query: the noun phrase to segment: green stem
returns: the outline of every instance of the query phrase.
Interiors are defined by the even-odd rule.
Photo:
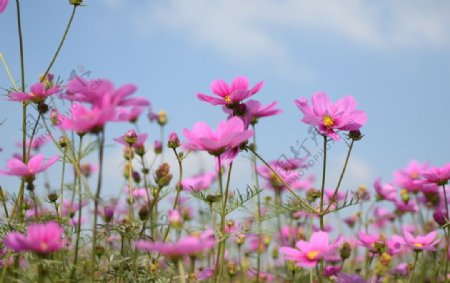
[[[73,5],[73,9],[68,23],[65,30],[64,34],[56,51],[50,63],[41,79],[41,82],[44,81],[47,75],[50,71],[58,56],[60,51],[61,50],[64,43],[67,35],[72,23],[78,5]]]
[[[129,201],[128,199],[129,207],[129,219],[130,223],[133,223],[134,217],[133,204],[134,206],[133,189],[133,178],[132,173],[133,175],[132,155],[133,149],[131,145],[129,145],[129,149],[130,155],[128,159],[128,179]]]
[[[444,276],[447,277],[448,271],[448,257],[447,253],[450,247],[450,227],[448,224],[447,227],[447,233],[446,242],[445,259],[444,272]],[[448,222],[449,218],[449,213],[448,202],[447,198],[446,189],[445,185],[443,185],[444,199],[445,202],[447,222]]]
[[[320,230],[323,231],[324,229],[324,213],[323,215],[324,209],[324,202],[325,190],[326,174],[326,170],[327,150],[327,137],[323,136],[324,140],[323,153],[323,158],[322,179],[321,189],[320,202],[320,213],[319,217],[320,221]],[[324,263],[321,259],[320,263],[319,278],[319,282],[322,282],[322,278],[324,267]]]
[[[219,236],[218,238],[220,242],[219,242],[215,264],[214,275],[214,283],[218,283],[219,275],[220,253],[222,245],[221,243],[223,235],[222,232],[221,225],[219,231]],[[223,207],[223,197],[224,199],[223,193],[222,172],[221,158],[219,154],[218,159],[218,177],[220,196],[220,200]],[[222,216],[221,219],[222,221]]]
[[[94,219],[92,239],[92,247],[91,262],[92,266],[91,275],[91,281],[94,282],[95,280],[96,256],[95,251],[96,247],[97,235],[98,208],[99,204],[102,184],[103,155],[105,138],[104,137],[104,131],[99,132],[99,170],[98,177],[97,188],[94,200]]]
[[[175,199],[173,205],[172,210],[175,210],[178,204],[180,194],[182,190],[181,183],[183,175],[183,173],[182,160],[178,154],[177,150],[174,147],[173,150],[177,160],[179,168],[179,179],[177,185],[177,190]],[[171,227],[170,222],[163,237],[163,242],[165,242],[170,231]]]
[[[182,260],[183,259],[178,259],[177,262],[179,274],[179,282],[181,283],[185,283],[186,281],[186,276],[183,263]]]
[[[258,244],[261,243],[262,228],[261,213],[261,200],[260,193],[258,193],[257,198],[257,213],[258,237]],[[252,157],[252,161],[254,170],[255,178],[255,185],[258,189],[260,188],[259,183],[259,177],[257,169],[257,159],[255,154],[253,154]],[[261,252],[259,248],[257,250],[257,256],[256,277],[256,282],[259,283],[260,281],[260,276],[261,256]],[[256,129],[255,124],[252,124],[253,136],[253,145],[256,150]],[[241,273],[243,273],[242,270]]]
[[[412,282],[412,280],[414,272],[418,259],[419,252],[417,250],[415,253],[415,257],[413,265],[411,269],[411,271],[408,281],[408,283]]]
[[[73,282],[75,278],[75,274],[78,260],[79,250],[79,244],[81,236],[81,231],[82,205],[81,180],[81,176],[75,175],[74,184],[74,193],[77,189],[79,193],[79,199],[78,206],[79,204],[78,220],[76,234],[75,246],[75,250],[73,262],[73,266],[71,271],[71,275],[70,278]],[[77,162],[78,168],[81,161],[82,145],[83,139],[83,135],[80,135],[78,151],[78,155]],[[72,200],[71,206],[73,207],[73,202]]]
[[[60,206],[59,210],[61,215],[62,213],[64,198],[64,189],[65,171],[66,164],[67,146],[68,146],[67,144],[64,150],[63,160],[62,169],[62,173],[60,187]]]
[[[336,208],[338,207],[337,194],[344,176],[348,163],[351,152],[353,147],[354,142],[353,138],[352,140],[349,147],[342,171],[341,172],[337,185],[332,197],[330,202],[325,210],[325,212],[328,212],[332,203],[333,199],[334,200],[336,204]]]

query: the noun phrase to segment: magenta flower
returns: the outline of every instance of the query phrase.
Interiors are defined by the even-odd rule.
[[[434,246],[440,241],[440,239],[436,239],[437,233],[436,231],[431,232],[425,235],[420,235],[416,237],[413,237],[409,232],[405,231],[404,232],[404,236],[405,244],[414,250],[414,251],[419,252],[423,250],[432,251],[436,250]]]
[[[210,103],[213,105],[234,105],[238,104],[243,100],[255,94],[264,86],[262,81],[256,84],[253,88],[249,89],[249,85],[247,77],[238,77],[233,80],[231,86],[222,80],[218,80],[214,81],[211,85],[211,92],[220,98],[215,97],[200,93],[196,96],[201,100]]]
[[[41,172],[46,170],[48,168],[58,160],[57,156],[52,157],[46,162],[44,162],[44,157],[42,154],[38,154],[30,159],[26,165],[21,160],[14,158],[7,162],[8,171],[0,170],[0,175],[20,176],[27,182],[31,182],[35,179],[35,175]]]
[[[378,243],[384,243],[384,239],[382,239],[379,235],[371,234],[366,234],[365,232],[361,231],[357,234],[359,241],[359,243],[360,245],[365,247],[370,250],[370,251],[375,253],[378,252],[376,245]]]
[[[186,179],[182,180],[181,185],[184,190],[197,192],[195,191],[202,191],[208,189],[211,185],[217,178],[217,174],[216,173],[208,172],[209,173],[204,173],[196,175]]]
[[[199,122],[195,124],[192,130],[184,129],[183,133],[188,140],[184,143],[184,147],[189,150],[204,150],[217,157],[228,149],[237,147],[242,143],[248,140],[253,135],[253,131],[249,130],[245,130],[243,121],[235,116],[229,120],[220,122],[216,131],[213,131],[205,122]]]
[[[253,124],[257,122],[259,118],[272,116],[275,115],[279,114],[283,111],[279,109],[276,109],[278,102],[273,102],[268,105],[263,106],[259,101],[253,100],[249,100],[249,101],[245,103],[247,112],[249,119],[250,124]]]
[[[137,89],[135,85],[129,84],[124,85],[116,89],[113,83],[109,80],[103,79],[86,80],[80,77],[74,77],[67,85],[66,90],[67,94],[63,97],[69,100],[89,103],[95,106],[99,106],[101,107],[106,105],[126,107],[127,106],[137,106],[141,107],[150,105],[150,103],[147,99],[139,97],[138,98],[130,97]]]
[[[334,104],[330,102],[329,98],[324,92],[317,92],[312,97],[312,107],[310,107],[306,98],[302,97],[294,101],[304,115],[301,121],[307,124],[315,126],[321,134],[329,137],[335,140],[339,140],[339,136],[336,131],[340,130],[349,131],[359,130],[367,121],[367,116],[362,110],[356,110],[357,102],[352,96],[347,96],[335,102]]]
[[[216,241],[213,230],[208,229],[199,235],[190,236],[186,236],[182,238],[176,243],[152,242],[144,240],[135,241],[135,247],[138,249],[153,252],[157,252],[168,257],[172,258],[177,259],[186,255],[193,255],[202,252],[211,248],[216,244]]]
[[[116,113],[115,107],[105,107],[89,109],[78,103],[76,103],[71,106],[70,113],[71,111],[71,117],[67,117],[63,115],[59,115],[59,122],[58,126],[65,130],[72,130],[79,134],[91,133],[95,133],[103,130],[106,123],[110,121],[113,121]]]
[[[391,183],[383,184],[381,183],[381,179],[379,178],[374,182],[374,186],[376,193],[377,191],[377,198],[381,200],[395,201],[397,197],[397,190],[394,185],[390,184]]]
[[[64,229],[55,222],[51,221],[43,224],[31,224],[28,226],[26,235],[16,232],[9,232],[3,240],[4,245],[15,252],[30,251],[42,255],[50,254],[61,249],[65,246],[66,242],[63,238],[62,240]]]
[[[296,262],[298,266],[309,267],[314,267],[319,261],[327,258],[333,254],[337,247],[341,243],[340,239],[331,244],[329,242],[329,235],[327,232],[319,231],[313,233],[309,242],[301,240],[296,243],[296,248],[286,247],[281,247],[280,251],[284,254],[286,260],[290,260]]]
[[[129,109],[124,108],[120,108],[118,109],[118,113],[116,117],[118,121],[128,121],[132,123],[135,123],[138,119],[141,114],[144,110],[144,108],[142,107],[133,107]]]
[[[38,151],[41,147],[50,141],[50,137],[46,135],[43,135],[34,137],[31,143],[31,149]],[[22,142],[17,142],[16,145],[17,147],[22,148],[23,146]],[[27,148],[30,143],[30,140],[27,140],[26,142],[26,146]]]
[[[8,1],[10,0],[0,0],[0,13],[3,13],[6,8],[8,4]]]
[[[31,85],[29,93],[18,92],[14,92],[9,94],[9,100],[13,101],[17,101],[21,102],[26,101],[31,101],[35,103],[41,103],[45,101],[47,97],[59,92],[60,88],[58,85],[56,85],[52,86],[48,89],[44,83],[36,83],[32,85]]]
[[[423,186],[423,182],[418,182],[422,177],[422,172],[428,168],[428,165],[420,163],[417,161],[413,160],[408,163],[407,168],[400,169],[395,172],[394,175],[395,182],[402,188],[407,190],[411,192],[417,192],[422,190]]]
[[[423,171],[422,175],[428,182],[438,184],[436,185],[442,186],[447,184],[450,178],[450,163],[449,163],[442,167],[431,167]]]

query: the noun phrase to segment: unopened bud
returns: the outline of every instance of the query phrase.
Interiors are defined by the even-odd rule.
[[[164,110],[160,111],[157,115],[158,115],[157,120],[157,121],[160,126],[164,126],[167,122],[167,114]]]
[[[168,145],[169,148],[173,148],[174,149],[179,147],[180,146],[180,142],[179,138],[175,132],[171,132],[169,136]]]
[[[124,140],[131,146],[136,143],[138,135],[137,134],[135,130],[128,130],[124,135]]]
[[[141,221],[144,221],[148,219],[149,213],[147,206],[142,206],[139,211],[138,214]]]
[[[353,140],[356,141],[362,140],[363,136],[360,131],[361,130],[352,130],[354,131],[349,131],[348,137]]]
[[[52,203],[56,202],[58,199],[58,194],[55,192],[48,194],[48,200]]]
[[[159,141],[157,139],[154,143],[154,150],[155,154],[159,154],[161,153],[163,149],[162,147],[162,143]]]
[[[351,249],[352,251],[350,244],[348,242],[344,242],[341,248],[340,249],[340,258],[343,260],[348,259],[351,255]]]

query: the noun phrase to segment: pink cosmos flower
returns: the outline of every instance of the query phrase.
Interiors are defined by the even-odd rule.
[[[374,182],[374,186],[376,193],[377,191],[377,198],[381,200],[384,200],[395,201],[397,197],[397,190],[394,185],[390,184],[391,183],[383,184],[381,182],[381,178],[379,178]]]
[[[253,124],[257,122],[259,118],[272,116],[275,115],[279,114],[283,111],[279,109],[275,109],[278,103],[277,101],[271,103],[271,104],[263,106],[259,101],[253,100],[249,100],[249,101],[245,103],[247,112],[249,119],[250,124]]]
[[[199,174],[186,179],[182,180],[181,185],[184,190],[197,192],[195,191],[202,191],[208,189],[217,178],[217,173],[210,172],[206,172],[206,173]]]
[[[321,134],[329,137],[335,140],[339,140],[339,135],[335,132],[339,130],[350,131],[358,130],[367,122],[367,116],[362,110],[356,110],[357,102],[352,96],[347,96],[337,101],[333,104],[325,93],[319,92],[312,95],[312,107],[310,107],[306,98],[302,97],[294,101],[304,115],[302,122],[315,126]]]
[[[107,122],[113,121],[116,113],[115,107],[106,107],[89,109],[78,103],[76,103],[71,106],[70,113],[71,111],[71,117],[67,117],[63,115],[59,115],[59,122],[58,126],[63,129],[68,130],[72,130],[79,134],[92,133],[98,132],[102,130]]]
[[[178,258],[182,257],[186,255],[191,255],[196,254],[209,249],[213,247],[217,243],[213,232],[210,228],[199,235],[192,235],[181,238],[178,242],[174,243],[153,242],[142,240],[135,241],[135,247],[138,249],[153,252],[157,252],[169,257],[174,258]]]
[[[3,13],[6,8],[8,4],[8,1],[10,0],[0,0],[0,13]]]
[[[235,116],[229,120],[220,122],[216,131],[213,131],[205,122],[199,122],[195,124],[192,130],[184,129],[183,133],[188,140],[184,143],[184,147],[189,150],[204,150],[217,157],[228,149],[237,147],[242,143],[248,140],[253,135],[253,131],[249,130],[245,130],[243,121]]]
[[[262,81],[256,84],[253,88],[249,89],[249,85],[247,77],[238,77],[233,80],[230,86],[222,80],[218,80],[214,81],[211,85],[211,92],[220,98],[215,97],[200,93],[196,96],[201,100],[210,103],[213,105],[235,105],[239,103],[243,100],[255,94],[264,86]]]
[[[50,137],[47,135],[43,135],[34,137],[31,143],[31,149],[38,151],[36,150],[38,150],[44,145],[50,141]],[[22,148],[23,146],[22,142],[17,142],[16,145],[17,147]],[[27,148],[30,142],[28,139],[26,142],[26,143]]]
[[[359,244],[362,246],[366,247],[368,249],[372,252],[378,252],[376,249],[376,244],[379,243],[383,243],[386,241],[379,236],[381,235],[371,234],[366,234],[365,232],[361,231],[357,234],[359,240]]]
[[[61,249],[66,245],[66,241],[62,239],[63,235],[64,229],[55,222],[51,221],[43,224],[31,224],[28,226],[26,235],[16,232],[9,232],[4,239],[4,245],[15,252],[30,251],[42,255],[50,254]]]
[[[449,163],[442,167],[432,167],[427,169],[423,171],[422,175],[428,182],[438,184],[436,185],[442,186],[447,184],[449,179],[450,179],[450,163]]]
[[[105,106],[105,104],[124,107],[129,106],[137,106],[141,107],[150,105],[150,103],[147,99],[139,97],[130,97],[137,89],[135,85],[129,84],[124,85],[116,89],[113,83],[109,80],[103,79],[86,80],[80,77],[74,77],[67,85],[66,90],[67,94],[63,97],[69,100],[89,103],[95,106]]]
[[[440,239],[436,239],[437,233],[436,231],[431,232],[425,235],[420,235],[416,237],[413,237],[409,232],[405,231],[404,232],[404,236],[405,244],[417,252],[424,250],[430,251],[434,251],[435,249],[435,245],[439,243]]]
[[[44,157],[42,154],[38,154],[30,159],[26,165],[21,160],[14,158],[9,160],[7,163],[8,171],[0,170],[0,175],[21,176],[26,182],[31,182],[35,179],[35,175],[41,172],[46,170],[48,168],[58,160],[58,155],[51,158],[46,162],[44,162]]]
[[[422,187],[422,183],[416,182],[422,178],[422,172],[429,166],[426,164],[422,164],[417,161],[413,160],[408,163],[406,168],[401,169],[397,170],[394,174],[394,179],[398,186],[411,192],[416,192],[421,191]]]
[[[124,108],[120,108],[118,109],[117,120],[122,121],[128,121],[132,123],[136,122],[138,119],[140,115],[144,110],[144,108],[142,107],[133,107],[129,109]]]
[[[47,97],[59,92],[60,88],[58,85],[56,85],[52,86],[48,89],[44,83],[36,83],[32,85],[31,85],[29,93],[18,92],[14,92],[9,94],[9,100],[13,101],[17,101],[21,102],[29,100],[35,103],[40,103],[44,102]]]
[[[296,243],[296,248],[286,247],[281,247],[280,251],[284,254],[286,260],[290,260],[296,262],[298,266],[309,267],[314,267],[320,260],[325,259],[333,254],[337,247],[341,243],[341,238],[331,244],[329,242],[329,235],[327,232],[319,231],[313,233],[309,242],[301,240]]]

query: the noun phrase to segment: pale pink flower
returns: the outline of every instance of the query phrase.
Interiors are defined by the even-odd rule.
[[[13,101],[17,101],[21,102],[26,101],[31,101],[35,103],[43,103],[46,99],[48,97],[58,92],[59,92],[60,88],[58,85],[51,86],[50,88],[47,88],[46,84],[42,83],[36,83],[32,85],[31,85],[29,93],[19,92],[13,92],[9,94],[9,100]]]
[[[189,150],[203,150],[208,152],[213,155],[218,156],[223,153],[228,149],[237,147],[241,144],[249,139],[253,135],[253,131],[249,130],[245,130],[243,121],[235,116],[229,120],[220,122],[216,131],[212,130],[205,122],[199,122],[195,124],[192,130],[184,129],[183,133],[188,140],[184,143],[184,147]]]
[[[26,182],[31,182],[35,179],[35,175],[46,170],[48,168],[58,160],[58,155],[51,158],[46,162],[44,162],[44,157],[42,154],[38,154],[30,159],[26,165],[21,160],[14,158],[9,160],[7,163],[8,171],[0,170],[0,175],[21,176]]]
[[[143,250],[151,252],[157,252],[168,257],[174,258],[178,258],[182,257],[186,255],[193,255],[204,251],[212,248],[216,243],[216,241],[213,230],[208,229],[199,235],[192,235],[181,238],[177,243],[158,242],[154,242],[143,240],[135,241],[135,247],[140,250]]]
[[[58,126],[65,130],[72,130],[79,134],[91,133],[95,133],[99,132],[103,130],[106,123],[110,121],[113,121],[117,110],[113,107],[96,107],[92,109],[89,109],[82,105],[78,103],[74,103],[70,108],[71,116],[69,117],[63,115],[59,115],[59,121]]]
[[[301,240],[296,243],[296,248],[286,247],[281,247],[280,251],[284,254],[285,259],[296,262],[298,266],[308,267],[314,267],[320,260],[324,260],[332,255],[335,251],[341,240],[340,238],[332,244],[329,243],[329,235],[327,232],[319,231],[313,233],[309,242]]]
[[[439,243],[440,239],[436,239],[437,233],[436,231],[431,232],[425,235],[420,235],[416,237],[413,237],[409,232],[405,231],[404,232],[404,236],[405,244],[417,252],[424,250],[430,251],[434,251],[435,250],[435,246]]]
[[[312,107],[310,107],[306,98],[302,97],[294,101],[304,115],[302,121],[307,124],[315,126],[321,134],[329,137],[335,140],[341,139],[337,133],[338,130],[351,131],[359,130],[367,121],[367,116],[362,110],[356,110],[357,102],[352,96],[347,96],[333,103],[331,102],[326,94],[322,92],[317,92],[312,97]]]
[[[411,192],[416,192],[421,191],[423,185],[419,182],[416,182],[422,178],[422,172],[425,171],[428,166],[427,164],[422,164],[417,161],[413,160],[408,163],[407,167],[397,170],[394,174],[394,179],[398,186]]]
[[[215,97],[200,93],[196,96],[201,100],[210,103],[213,105],[234,105],[238,104],[243,100],[257,93],[263,86],[263,82],[257,83],[253,88],[249,89],[249,85],[247,77],[238,77],[233,80],[230,86],[222,80],[218,80],[214,81],[211,85],[211,92],[220,98]]]
[[[3,242],[6,247],[16,252],[29,251],[44,255],[52,253],[61,249],[65,246],[66,242],[63,238],[62,240],[64,229],[55,222],[51,221],[43,224],[31,224],[28,226],[26,235],[16,232],[9,232],[6,236]]]
[[[136,148],[144,146],[144,144],[148,137],[148,134],[144,133],[140,134],[137,134],[136,139],[132,144],[132,147]],[[125,140],[125,136],[123,135],[121,136],[113,139],[115,141],[127,147],[129,146],[129,143]]]
[[[46,135],[41,135],[33,138],[33,139],[31,142],[31,149],[38,151],[36,150],[38,150],[44,145],[50,141],[50,137]],[[16,145],[17,147],[22,148],[23,146],[22,142],[17,142]],[[27,140],[26,143],[26,147],[28,147],[30,140]]]
[[[184,190],[197,192],[195,191],[202,191],[208,189],[217,178],[217,173],[209,172],[205,172],[207,173],[202,173],[182,180],[181,185]]]
[[[423,176],[428,182],[438,184],[436,185],[442,186],[447,184],[449,179],[450,179],[450,162],[442,167],[432,167],[425,169],[422,173]]]
[[[376,193],[377,191],[377,198],[381,200],[395,201],[397,197],[397,190],[394,185],[390,183],[382,184],[381,182],[381,178],[379,178],[374,182],[374,186]]]

